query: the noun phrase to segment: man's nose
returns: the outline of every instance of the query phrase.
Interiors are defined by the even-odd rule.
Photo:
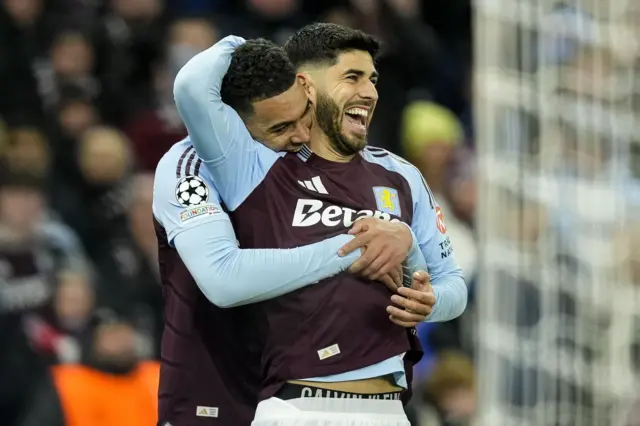
[[[376,86],[370,81],[368,81],[362,85],[359,91],[358,95],[363,99],[369,100],[377,102],[378,98],[378,92]]]
[[[300,121],[296,124],[296,128],[291,140],[292,143],[305,143],[309,141],[310,137],[310,130],[309,126],[302,121]]]

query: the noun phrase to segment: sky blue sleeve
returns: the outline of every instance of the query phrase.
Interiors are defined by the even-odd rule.
[[[170,244],[174,246],[201,290],[212,303],[222,307],[229,307],[256,302],[279,296],[306,286],[338,273],[347,268],[361,255],[359,249],[344,257],[337,256],[338,249],[355,237],[348,235],[341,235],[313,244],[293,249],[240,249],[228,215],[222,210],[216,188],[207,172],[203,170],[197,178],[206,189],[202,204],[185,208],[178,200],[176,189],[187,179],[193,179],[193,176],[176,177],[176,169],[178,154],[170,152],[160,161],[155,175],[153,199],[153,215],[165,230]]]
[[[178,234],[175,239],[175,246],[180,256],[201,290],[210,301],[219,307],[233,307],[262,301],[280,296],[315,283],[347,269],[360,254],[354,253],[341,258],[336,251],[353,237],[349,235],[341,235],[316,243],[293,249],[238,249],[235,234],[230,221],[226,220],[213,223],[208,223]]]
[[[166,232],[168,241],[172,245],[176,235],[188,229],[208,222],[229,221],[229,217],[221,207],[221,201],[216,187],[207,171],[202,169],[198,172],[198,176],[194,176],[190,172],[176,174],[176,170],[181,162],[181,158],[189,145],[185,144],[180,148],[172,148],[160,161],[156,169],[154,178],[153,199],[152,209],[154,217],[163,227]],[[207,192],[200,205],[187,207],[178,198],[178,187],[190,179],[197,179]]]
[[[229,210],[234,211],[262,180],[270,168],[281,156],[253,140],[237,112],[221,101],[222,80],[229,67],[232,55],[236,48],[246,42],[241,37],[227,36],[210,48],[200,53],[190,60],[177,74],[174,84],[174,97],[179,112],[188,130],[189,136],[199,156],[203,161],[215,181],[221,197]]]
[[[461,315],[466,307],[468,295],[467,288],[460,268],[456,262],[452,244],[446,233],[446,227],[441,210],[419,171],[412,166],[405,176],[408,180],[412,191],[414,212],[411,226],[421,251],[426,261],[427,269],[436,298],[436,303],[431,315],[427,318],[427,322],[438,322],[451,320]]]

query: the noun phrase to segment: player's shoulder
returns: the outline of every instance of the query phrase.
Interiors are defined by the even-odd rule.
[[[157,166],[154,181],[154,202],[159,201],[168,197],[172,199],[174,195],[179,197],[188,195],[184,188],[188,187],[192,192],[196,190],[208,194],[209,197],[217,199],[217,191],[207,170],[202,161],[198,156],[188,137],[172,146],[161,159]],[[186,205],[182,203],[183,199],[179,199],[180,204],[184,207],[189,207],[192,205]]]
[[[202,166],[202,161],[197,154],[191,140],[187,137],[173,145],[163,156],[160,160],[156,168],[156,176],[162,176],[166,178],[172,176],[179,179],[185,176],[199,176],[204,169]]]
[[[403,176],[408,180],[412,181],[417,179],[421,181],[422,177],[420,172],[413,164],[401,157],[385,149],[371,146],[367,146],[361,151],[361,155],[365,161],[378,165],[390,171],[398,173]]]
[[[433,209],[436,204],[434,196],[422,174],[418,168],[405,159],[385,149],[376,147],[367,146],[361,152],[363,159],[368,162],[379,165],[389,171],[397,173],[405,179],[414,194],[426,192],[429,200],[429,206]]]

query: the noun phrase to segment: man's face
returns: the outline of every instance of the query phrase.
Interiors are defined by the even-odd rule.
[[[285,150],[294,151],[300,150],[301,146],[309,141],[312,120],[311,103],[305,90],[298,78],[295,83],[286,91],[277,96],[253,103],[254,114],[244,121],[253,138],[275,151]]]
[[[45,200],[43,194],[39,191],[35,189],[15,187],[5,187],[0,192],[0,221],[3,225],[20,233],[28,233],[34,230],[36,225],[40,223],[43,218],[45,206]]]
[[[338,62],[324,71],[324,75],[316,83],[317,91],[316,98],[316,118],[318,126],[322,129],[329,138],[333,148],[339,153],[345,155],[352,155],[366,147],[366,136],[378,98],[378,94],[375,86],[378,78],[371,55],[367,52],[354,50],[341,54],[338,58]]]

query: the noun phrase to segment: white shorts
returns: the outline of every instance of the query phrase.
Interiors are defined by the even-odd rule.
[[[301,398],[286,400],[273,397],[259,403],[251,426],[411,426],[405,414],[401,400],[379,400],[340,398]]]

